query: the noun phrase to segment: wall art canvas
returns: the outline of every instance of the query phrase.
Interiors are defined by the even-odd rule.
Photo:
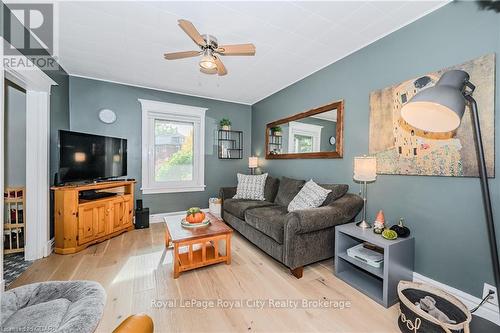
[[[462,69],[469,73],[471,81],[476,87],[473,95],[478,105],[488,176],[494,178],[494,104],[495,82],[495,54],[490,54],[475,59],[462,64],[426,74],[380,90],[374,91],[370,94],[370,117],[369,154],[377,157],[377,173],[382,174],[413,175],[478,177],[476,150],[474,142],[471,113],[468,105],[458,129],[451,133],[434,133],[424,132],[411,127],[400,116],[401,107],[411,99],[418,92],[433,86],[443,73],[451,69]]]

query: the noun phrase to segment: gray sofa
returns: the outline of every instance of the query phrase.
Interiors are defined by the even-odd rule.
[[[265,191],[265,201],[261,201],[241,199],[232,199],[236,192],[236,187],[227,187],[219,189],[222,200],[222,216],[224,221],[265,252],[289,268],[292,274],[298,278],[302,277],[303,266],[322,260],[334,257],[334,226],[352,221],[362,208],[363,201],[358,195],[347,193],[349,185],[339,184],[319,184],[323,187],[332,190],[321,207],[291,212],[287,212],[288,205],[305,183],[305,181],[283,177],[281,180],[268,176],[266,180]]]

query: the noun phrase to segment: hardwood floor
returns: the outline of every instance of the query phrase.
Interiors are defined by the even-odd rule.
[[[15,281],[11,284],[11,288],[34,282],[50,280],[70,280],[85,279],[98,281],[105,287],[108,296],[104,314],[97,331],[108,333],[130,314],[142,312],[149,314],[154,320],[155,332],[262,332],[399,332],[397,325],[397,304],[388,310],[384,308],[333,276],[333,259],[305,267],[302,280],[294,278],[288,269],[254,246],[236,232],[233,236],[231,265],[220,264],[183,273],[176,281],[172,276],[172,249],[165,250],[164,243],[165,224],[157,223],[146,229],[132,231],[72,255],[53,255],[37,261]],[[349,308],[316,308],[298,309],[267,307],[263,309],[253,308],[261,300],[268,305],[276,305],[287,300],[295,300],[300,302],[304,299],[314,301],[334,300],[351,302]],[[203,303],[198,307],[189,307],[191,300],[212,301],[217,305],[218,300],[226,300],[225,307],[203,309]],[[238,301],[242,301],[242,307],[228,308]]]

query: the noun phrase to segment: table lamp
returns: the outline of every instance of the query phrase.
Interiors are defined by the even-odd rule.
[[[252,175],[256,174],[255,173],[255,170],[258,166],[258,157],[254,156],[252,156],[248,158],[248,168],[249,168]]]
[[[361,193],[363,200],[362,221],[356,223],[357,226],[364,229],[371,228],[371,226],[366,220],[367,187],[367,182],[372,182],[376,180],[376,158],[368,156],[364,156],[360,157],[354,157],[354,174],[353,178],[354,180],[362,183]]]
[[[472,95],[476,87],[469,80],[469,74],[461,70],[452,70],[443,74],[434,86],[419,92],[406,104],[401,108],[401,117],[410,125],[421,130],[431,132],[451,132],[458,128],[465,111],[465,106],[469,104],[472,115],[472,124],[474,131],[474,139],[476,143],[480,182],[491,256],[495,283],[497,290],[497,299],[500,288],[500,267],[495,232],[486,165],[480,127],[477,104]]]

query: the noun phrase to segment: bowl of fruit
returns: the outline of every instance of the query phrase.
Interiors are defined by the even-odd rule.
[[[205,226],[209,224],[210,224],[210,220],[206,217],[205,213],[198,207],[190,207],[186,212],[186,217],[181,220],[181,224],[186,227],[198,227]]]

